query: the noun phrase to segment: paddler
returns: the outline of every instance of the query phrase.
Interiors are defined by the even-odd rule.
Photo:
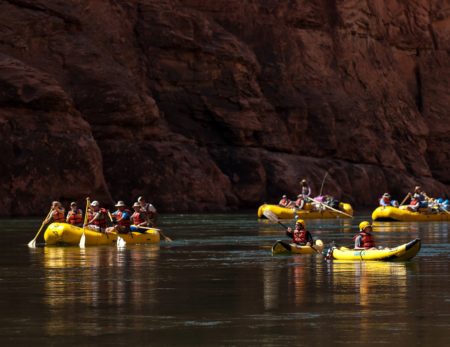
[[[53,201],[51,207],[51,212],[48,217],[44,222],[43,224],[46,224],[51,222],[54,223],[63,223],[66,221],[64,216],[65,212],[64,208],[63,208],[61,203],[58,201]]]
[[[98,201],[94,201],[90,204],[90,208],[88,218],[88,222],[86,225],[89,229],[100,232],[105,232],[107,223],[108,213],[106,209],[102,208],[100,208],[100,205]]]
[[[286,197],[288,196],[284,195],[283,195],[281,200],[279,202],[279,206],[284,207],[289,207],[291,204],[291,200]]]
[[[421,186],[416,186],[414,190],[414,192],[411,196],[411,202],[414,200],[418,201],[419,205],[418,207],[420,208],[424,208],[428,207],[428,203],[426,197],[427,199],[427,195],[426,193],[422,191]]]
[[[115,231],[119,233],[124,234],[131,232],[130,228],[131,222],[131,216],[132,214],[130,210],[126,208],[126,204],[122,201],[118,201],[116,205],[114,206],[118,209],[116,211],[112,213],[112,217],[113,221],[116,225],[114,227],[110,228],[107,229],[107,232]]]
[[[399,207],[398,206],[398,202],[395,200],[391,200],[391,197],[389,193],[384,193],[382,197],[381,197],[379,201],[379,205],[384,207],[389,206]]]
[[[147,227],[149,224],[148,216],[146,212],[142,210],[142,206],[139,202],[135,202],[133,205],[134,212],[131,216],[131,221],[133,225],[131,226],[131,230],[133,231],[144,232],[147,230],[143,228],[138,228],[141,227]]]
[[[359,224],[359,228],[360,230],[358,234],[354,236],[354,249],[359,249],[357,250],[374,248],[375,246],[375,242],[371,233],[372,231],[372,226],[369,221],[364,221]]]
[[[75,202],[71,202],[70,206],[70,210],[69,210],[66,218],[66,222],[73,225],[78,227],[82,227],[83,223],[83,214],[82,210],[77,207],[77,203]]]
[[[138,199],[138,203],[140,204],[142,212],[146,212],[148,221],[152,226],[156,225],[157,210],[156,209],[151,203],[146,203],[145,199],[141,196]]]
[[[308,246],[313,245],[314,242],[311,233],[305,229],[305,221],[300,219],[296,221],[296,222],[294,230],[293,231],[291,227],[287,228],[287,230],[286,235],[291,238],[292,238],[294,243],[300,245],[306,245]]]
[[[306,180],[307,179],[302,179],[300,182],[301,190],[300,195],[306,200],[310,197],[311,193],[311,189]]]

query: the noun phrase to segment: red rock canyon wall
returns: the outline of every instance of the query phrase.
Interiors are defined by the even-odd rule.
[[[81,200],[88,195],[109,203],[118,199],[132,200],[142,193],[163,210],[200,211],[255,207],[261,202],[276,200],[281,193],[296,194],[299,178],[308,177],[317,193],[326,170],[331,170],[324,190],[356,204],[372,205],[383,191],[390,191],[400,198],[418,182],[431,194],[450,194],[450,153],[450,1],[362,0],[335,1],[221,0],[64,1],[50,0],[0,0],[0,215],[42,215],[52,199]]]

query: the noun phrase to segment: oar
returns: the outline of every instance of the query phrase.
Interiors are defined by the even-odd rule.
[[[36,241],[42,230],[45,224],[47,224],[47,221],[50,216],[52,212],[52,208],[51,208],[45,219],[43,221],[38,231],[33,239],[28,243],[28,247],[31,248],[35,248],[36,246]]]
[[[443,208],[441,204],[437,203],[438,207],[439,207],[441,208],[437,210],[441,210],[450,215],[450,212],[448,211],[444,208]],[[430,200],[434,200],[428,196],[428,195],[424,193],[425,197]]]
[[[287,230],[288,227],[280,222],[278,218],[273,212],[269,210],[265,210],[263,213],[270,221],[275,222]],[[309,246],[317,252],[317,253],[321,254],[321,252],[312,245]]]
[[[82,236],[81,237],[79,243],[79,247],[81,248],[85,248],[85,243],[86,239],[85,234],[85,228],[88,221],[88,210],[90,206],[90,200],[88,196],[86,199],[86,206],[84,219]]]
[[[317,203],[318,203],[327,208],[338,213],[342,214],[351,218],[353,218],[353,216],[344,212],[331,207],[327,205],[326,204],[312,198],[307,197],[307,199],[308,199]]]
[[[324,186],[325,180],[328,175],[328,170],[324,176],[321,186],[319,194],[319,196],[322,196],[322,191]]]
[[[410,196],[412,194],[408,193],[403,200],[399,206],[403,206],[406,201]]]
[[[159,232],[160,236],[162,236],[163,237],[165,241],[170,242],[174,241],[169,237],[164,234],[161,229],[148,227],[134,225],[138,228],[149,230],[155,230]]]

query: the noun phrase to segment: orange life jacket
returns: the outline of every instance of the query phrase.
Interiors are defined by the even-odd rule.
[[[54,210],[52,214],[53,222],[57,222],[61,223],[65,222],[64,214],[64,210],[60,210],[56,209],[57,210]]]
[[[143,223],[147,221],[146,217],[146,213],[142,212],[134,212],[132,216],[131,217],[132,222],[133,220],[133,224],[137,225]]]
[[[306,244],[308,241],[308,236],[309,232],[307,230],[303,229],[300,230],[294,229],[292,233],[293,238],[293,242],[297,244]]]
[[[362,237],[362,247],[366,249],[371,249],[369,248],[375,247],[375,242],[371,234],[366,233],[362,231],[357,235],[355,235],[354,239],[355,241],[357,237],[360,236]]]
[[[131,223],[130,219],[131,213],[131,211],[127,209],[125,209],[122,211],[118,210],[113,213],[113,217],[114,217],[118,224],[118,225],[126,227],[130,227]],[[124,212],[125,212],[128,214],[128,218],[123,219],[122,217]]]
[[[89,217],[91,221],[96,216],[94,215],[99,214],[99,217],[91,223],[103,229],[106,228],[106,216],[107,212],[106,209],[102,208],[100,208],[98,212],[91,211]]]
[[[78,209],[75,211],[70,210],[68,213],[68,223],[72,224],[73,225],[78,225],[82,224],[83,220],[82,219],[82,213],[81,209]]]

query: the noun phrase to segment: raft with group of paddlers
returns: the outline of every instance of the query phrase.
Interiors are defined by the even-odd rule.
[[[270,211],[275,214],[278,218],[285,219],[299,218],[304,219],[319,219],[342,218],[353,218],[353,209],[351,205],[347,203],[339,201],[331,196],[319,194],[319,196],[311,197],[312,191],[305,178],[300,182],[301,192],[297,195],[296,199],[290,199],[284,194],[278,204],[279,205],[269,204],[263,204],[258,209],[258,217],[262,219],[265,211]]]
[[[60,201],[54,201],[48,214],[35,237],[28,245],[32,248],[36,246],[36,241],[45,225],[48,225],[44,234],[45,245],[78,245],[82,247],[87,246],[116,244],[122,246],[126,244],[155,243],[159,242],[162,236],[166,241],[171,241],[170,237],[165,236],[161,230],[155,227],[156,223],[157,211],[151,203],[147,203],[143,197],[139,197],[137,201],[132,206],[134,212],[131,212],[123,201],[118,201],[115,205],[116,210],[112,214],[97,201],[91,201],[87,197],[85,215],[75,202],[70,203],[70,210],[66,213]]]

